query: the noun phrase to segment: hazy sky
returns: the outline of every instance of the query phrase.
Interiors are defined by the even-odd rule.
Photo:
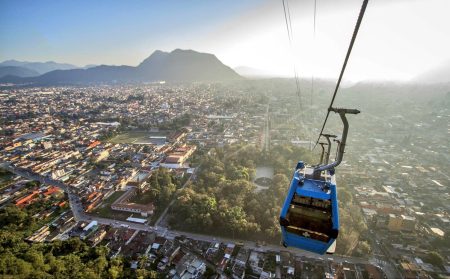
[[[267,72],[288,75],[292,73],[294,58],[300,75],[336,78],[348,45],[362,0],[317,0],[317,22],[315,39],[313,35],[313,0],[290,0],[294,37],[293,52],[289,46],[281,0],[189,1],[96,1],[92,0],[62,1],[44,0],[36,1],[0,0],[0,60],[55,61],[79,65],[92,64],[117,64],[136,65],[157,49],[170,51],[176,48],[191,49],[215,54],[220,60],[231,67],[246,66],[257,68]],[[378,79],[405,80],[443,63],[450,63],[450,0],[371,0],[347,69],[346,78],[351,80]]]

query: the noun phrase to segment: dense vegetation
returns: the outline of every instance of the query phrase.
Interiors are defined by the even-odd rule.
[[[149,186],[150,190],[148,191],[148,195],[139,195],[141,196],[148,197],[149,201],[154,202],[157,207],[165,207],[168,203],[175,192],[177,188],[181,181],[175,178],[167,169],[162,168],[153,172],[150,178],[149,182]]]
[[[0,190],[5,188],[9,186],[13,181],[14,175],[8,171],[4,169],[0,169]]]
[[[314,162],[312,155],[308,150],[291,146],[274,146],[268,155],[252,146],[246,145],[235,145],[222,148],[212,149],[203,159],[196,181],[180,191],[172,211],[170,225],[175,228],[199,232],[212,233],[230,237],[265,240],[277,244],[280,240],[280,229],[278,221],[279,214],[289,186],[292,169],[299,158],[308,162]],[[367,242],[359,243],[361,233],[367,229],[363,221],[361,212],[352,201],[352,194],[343,182],[343,187],[339,188],[342,195],[340,215],[341,219],[341,236],[338,243],[338,253],[349,254],[355,251],[360,254],[366,254],[371,250]],[[274,170],[274,176],[268,189],[256,192],[253,182],[257,163],[272,166]]]
[[[38,220],[32,217],[34,211],[30,209],[20,209],[12,205],[0,209],[0,277],[5,278],[137,278],[156,278],[156,272],[143,269],[138,269],[136,272],[130,269],[127,259],[117,258],[112,259],[108,257],[108,249],[104,246],[91,247],[78,238],[72,238],[66,241],[56,241],[49,243],[29,243],[23,240],[41,225]]]
[[[140,204],[144,204],[153,203],[156,209],[151,219],[152,226],[158,219],[169,203],[172,199],[177,189],[181,186],[184,181],[184,179],[176,177],[175,175],[164,168],[159,168],[161,169],[154,170],[148,181],[148,187],[138,194],[134,196],[132,201]]]
[[[365,256],[369,254],[371,250],[369,242],[366,238],[368,228],[363,218],[360,207],[353,202],[353,195],[345,180],[345,176],[341,176],[338,182],[339,213],[341,226],[336,249],[336,253],[348,255],[352,254],[356,256]]]
[[[278,233],[277,218],[284,189],[288,183],[287,177],[283,174],[278,174],[273,178],[274,182],[267,191],[254,192],[255,188],[252,182],[255,174],[256,163],[261,160],[261,152],[254,147],[237,145],[219,149],[212,150],[203,159],[198,176],[194,183],[180,191],[172,213],[171,226],[177,228],[205,232],[212,232],[224,235],[244,237],[257,232],[265,232],[259,236],[264,235],[274,239]]]

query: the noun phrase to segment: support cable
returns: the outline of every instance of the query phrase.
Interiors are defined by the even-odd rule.
[[[344,73],[355,41],[362,21],[367,5],[369,0],[364,0],[362,5],[360,11],[358,18],[352,37],[350,44],[348,48],[346,56],[339,76],[330,104],[328,108],[327,113],[320,132],[316,142],[313,149],[316,147],[321,137],[325,127],[332,107],[339,88]]]
[[[291,54],[293,58],[294,77],[296,86],[296,94],[298,99],[298,103],[300,111],[302,111],[302,103],[301,96],[300,83],[298,73],[296,68],[295,57],[293,53],[293,35],[291,18],[290,14],[290,10],[288,0],[282,0],[284,14],[286,27],[291,51]]]
[[[317,0],[314,0],[313,24],[313,31],[312,52],[312,58],[311,79],[311,85],[310,100],[311,122],[310,120],[311,125],[311,129],[312,129],[314,122],[315,118],[312,110],[313,104],[314,86],[315,64],[314,66],[315,60],[315,51],[316,31],[316,24],[317,4]],[[312,150],[313,148],[313,136],[311,131],[309,146],[309,149]]]

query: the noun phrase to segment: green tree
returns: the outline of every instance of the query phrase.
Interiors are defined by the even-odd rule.
[[[0,225],[1,227],[11,225],[19,226],[23,223],[28,219],[28,215],[23,211],[19,208],[13,205],[9,205],[4,208],[3,209],[0,214]]]
[[[428,262],[439,267],[442,267],[444,264],[444,260],[442,256],[436,252],[434,251],[433,251],[429,253],[427,259]]]

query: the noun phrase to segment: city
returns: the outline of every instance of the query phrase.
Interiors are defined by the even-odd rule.
[[[449,2],[445,0],[409,1],[402,0],[290,1],[233,0],[225,1],[104,1],[0,0],[0,211],[0,278],[232,279],[419,279],[450,278],[450,77]]]
[[[409,164],[415,168],[395,159],[395,138],[408,136],[406,131],[392,137],[391,141],[373,139],[369,146],[362,144],[372,139],[363,137],[365,126],[375,130],[376,125],[356,125],[347,162],[360,162],[356,164],[345,163],[339,170],[343,193],[339,194],[343,202],[342,211],[355,209],[360,212],[356,219],[363,223],[342,236],[342,242],[358,240],[368,247],[344,251],[342,256],[320,256],[300,250],[286,249],[270,238],[253,242],[244,233],[240,235],[199,233],[191,229],[185,231],[172,227],[167,219],[183,188],[195,184],[201,175],[202,157],[228,145],[253,146],[254,150],[262,154],[269,148],[290,144],[309,147],[309,140],[300,141],[298,137],[308,138],[309,134],[282,133],[286,126],[298,127],[294,117],[289,121],[279,121],[289,108],[289,95],[277,94],[277,99],[269,98],[270,90],[243,93],[245,82],[227,89],[212,84],[177,86],[158,84],[144,86],[68,87],[4,89],[1,96],[3,129],[1,157],[4,181],[2,185],[2,207],[11,204],[18,208],[29,208],[38,205],[41,210],[34,215],[41,223],[26,240],[32,242],[62,240],[77,237],[93,245],[107,245],[110,256],[120,255],[131,259],[131,268],[155,267],[157,271],[169,275],[200,277],[205,273],[242,278],[249,275],[261,278],[307,278],[309,274],[320,277],[367,278],[422,276],[439,272],[439,263],[429,263],[427,254],[438,247],[433,245],[447,237],[448,212],[444,201],[449,197],[442,183],[449,183],[442,167],[423,160],[420,166],[409,156]],[[435,212],[427,217],[420,209],[428,207],[426,196],[428,189],[422,194],[417,186],[426,182],[441,190],[441,207],[434,207]],[[402,171],[396,176],[391,172],[389,181],[380,181],[379,173],[390,171],[389,165],[399,166]],[[437,119],[448,117],[448,107],[436,114]],[[406,187],[398,187],[406,180],[413,188],[414,194]],[[445,141],[444,135],[441,142],[437,141],[434,146],[437,151]],[[256,173],[251,173],[246,180],[256,181]],[[423,240],[419,246],[415,241],[418,232]],[[158,181],[161,188],[156,195],[153,190]],[[432,203],[437,206],[440,202],[433,195]],[[445,254],[448,248],[442,247],[441,253]],[[258,191],[268,191],[263,186]],[[436,125],[445,125],[445,120]],[[8,107],[14,101],[14,108]]]

